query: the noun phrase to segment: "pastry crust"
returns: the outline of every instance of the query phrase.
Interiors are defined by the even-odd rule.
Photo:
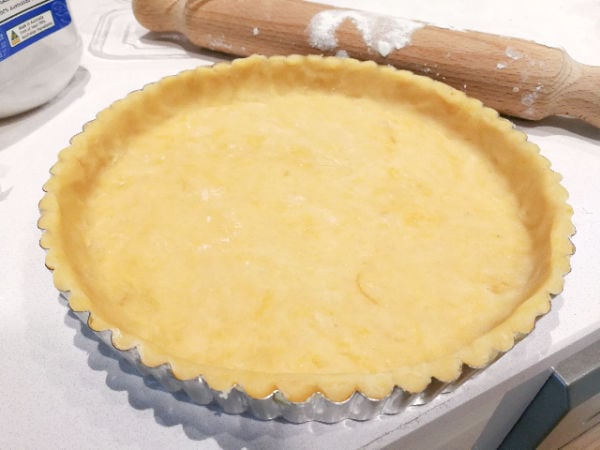
[[[458,378],[463,364],[481,368],[512,347],[517,336],[531,332],[536,318],[549,310],[551,295],[561,292],[571,253],[572,213],[559,177],[533,143],[494,111],[446,85],[408,72],[350,59],[293,56],[268,58],[256,56],[178,74],[136,91],[99,114],[60,154],[40,204],[43,247],[57,288],[68,293],[71,309],[91,312],[89,326],[96,331],[111,329],[117,349],[137,347],[147,367],[168,363],[177,379],[203,378],[212,388],[223,392],[240,385],[251,397],[262,398],[279,389],[290,401],[301,402],[319,391],[332,401],[343,401],[358,391],[371,398],[385,398],[396,385],[409,392],[422,392],[433,378],[448,382]]]

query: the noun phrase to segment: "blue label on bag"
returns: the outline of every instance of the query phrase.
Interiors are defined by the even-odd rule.
[[[3,60],[71,23],[71,19],[65,0],[0,0],[0,61]]]

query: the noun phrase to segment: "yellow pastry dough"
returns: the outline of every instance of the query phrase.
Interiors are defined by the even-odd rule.
[[[237,383],[251,396],[262,397],[279,388],[290,400],[301,401],[318,391],[339,402],[358,390],[373,398],[385,397],[395,385],[413,393],[424,389],[432,377],[448,382],[458,377],[463,362],[479,368],[513,345],[516,334],[530,332],[536,317],[549,309],[549,296],[562,290],[562,276],[568,271],[572,228],[566,192],[536,147],[493,111],[445,85],[409,73],[351,60],[314,57],[252,58],[187,72],[137,91],[100,114],[61,154],[41,205],[42,242],[58,288],[70,292],[71,308],[91,311],[90,326],[96,330],[111,329],[117,348],[139,347],[145,365],[169,363],[180,380],[202,376],[214,389],[226,391]]]

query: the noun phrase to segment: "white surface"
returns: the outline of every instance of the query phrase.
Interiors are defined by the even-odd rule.
[[[279,422],[261,422],[245,417],[223,415],[214,409],[192,405],[161,390],[118,361],[82,328],[58,297],[44,264],[44,252],[38,247],[37,204],[43,194],[41,188],[58,153],[82,126],[110,103],[149,82],[184,69],[218,61],[216,54],[192,53],[173,43],[155,41],[136,25],[126,0],[72,1],[71,10],[84,42],[84,57],[73,81],[57,99],[36,111],[0,122],[0,378],[0,448],[40,449],[49,448],[179,448],[376,448],[401,440],[405,448],[463,447],[495,442],[513,420],[492,415],[497,405],[517,404],[513,410],[534,394],[551,364],[600,336],[600,234],[600,130],[576,121],[550,119],[538,124],[519,123],[562,175],[575,211],[574,221],[578,231],[573,240],[577,248],[563,294],[554,299],[552,312],[538,321],[535,331],[504,357],[452,394],[444,395],[428,405],[412,409],[398,416],[387,416],[365,423],[347,421],[333,426],[316,423],[296,425]],[[329,3],[360,8],[460,28],[468,28],[527,38],[565,48],[576,60],[600,66],[600,3],[594,0],[556,1],[430,0],[426,2],[348,0]]]

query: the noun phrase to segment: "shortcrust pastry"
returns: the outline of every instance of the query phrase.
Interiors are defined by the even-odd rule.
[[[179,380],[201,377],[215,390],[226,391],[238,384],[252,397],[262,398],[279,389],[290,401],[304,401],[317,391],[336,402],[358,391],[371,398],[384,398],[396,385],[409,392],[423,391],[433,377],[446,382],[458,378],[463,364],[484,368],[497,354],[511,349],[517,336],[532,331],[536,317],[548,311],[550,296],[561,291],[572,248],[569,238],[573,231],[567,194],[537,147],[494,111],[446,85],[408,72],[350,59],[293,56],[266,58],[258,56],[178,74],[131,94],[102,112],[60,153],[41,204],[42,241],[57,289],[68,292],[71,309],[91,312],[89,324],[94,330],[111,329],[117,349],[137,347],[146,366],[168,363]]]

